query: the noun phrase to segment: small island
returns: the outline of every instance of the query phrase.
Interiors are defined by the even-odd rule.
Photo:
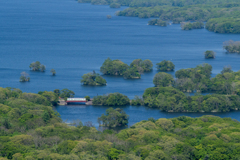
[[[34,62],[32,62],[29,67],[32,71],[39,71],[44,72],[46,69],[45,65],[42,64],[38,61]]]
[[[205,59],[214,59],[216,54],[214,51],[210,51],[208,49],[205,53],[204,51]]]
[[[123,62],[119,60],[111,60],[109,57],[108,60],[107,58],[101,67],[100,70],[104,75],[107,75],[122,76],[126,79],[137,79],[141,78],[141,74],[144,72],[148,72],[152,70],[153,65],[151,61],[148,59],[144,60],[138,59],[133,60],[133,61],[129,66]]]
[[[105,79],[97,73],[96,74],[94,70],[92,73],[88,73],[83,75],[81,81],[82,84],[84,85],[97,86],[106,85],[106,83],[107,83]]]
[[[99,126],[114,127],[122,126],[126,126],[128,123],[129,116],[127,115],[123,109],[118,108],[114,109],[110,107],[106,111],[106,115],[102,114],[98,119]]]
[[[95,96],[93,99],[93,105],[111,106],[125,106],[130,104],[130,100],[127,96],[120,93],[111,93],[107,95],[103,95]]]
[[[181,26],[182,30],[186,30],[199,29],[203,29],[204,27],[204,23],[202,22],[192,22],[194,23],[186,22],[181,22]]]
[[[50,71],[54,77],[56,74],[56,73],[55,69],[51,69],[51,71]]]
[[[30,80],[29,74],[25,73],[27,72],[22,72],[20,78],[20,82],[29,82]]]
[[[148,25],[155,25],[159,26],[166,27],[168,23],[165,21],[160,20],[162,19],[153,19],[149,21],[148,20]]]
[[[223,49],[224,49],[229,53],[240,53],[240,41],[236,41],[230,40],[228,41],[227,41],[223,43]]]
[[[107,59],[106,59],[100,69],[101,72],[105,75],[113,75],[117,76],[121,75],[122,76],[124,72],[128,69],[129,66],[123,62],[119,60],[112,60],[109,58]]]
[[[111,15],[107,15],[107,19],[111,19],[113,17]]]
[[[161,71],[173,71],[175,69],[175,65],[170,61],[168,61],[164,60],[156,64],[157,65],[157,69]]]

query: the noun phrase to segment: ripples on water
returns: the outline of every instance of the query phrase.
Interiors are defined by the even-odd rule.
[[[225,54],[222,48],[222,42],[229,40],[239,40],[239,35],[229,34],[218,34],[210,32],[204,29],[188,31],[182,31],[179,25],[170,25],[166,27],[151,26],[147,25],[148,19],[142,19],[131,17],[118,17],[113,14],[119,9],[112,9],[107,6],[96,6],[88,4],[80,4],[73,0],[37,0],[33,1],[27,0],[13,0],[9,1],[0,1],[0,46],[1,50],[0,67],[0,86],[5,87],[12,87],[19,88],[25,92],[37,92],[43,90],[51,91],[57,88],[60,89],[67,88],[74,91],[77,97],[82,97],[88,95],[92,97],[96,95],[118,92],[122,93],[132,98],[136,95],[142,95],[145,89],[153,86],[152,80],[156,72],[155,64],[165,59],[173,61],[177,70],[184,68],[190,68],[202,63],[210,63],[213,67],[213,76],[220,72],[224,66],[231,65],[234,71],[239,70],[239,55],[235,54]],[[80,79],[83,74],[93,71],[99,72],[101,65],[108,56],[112,59],[119,59],[128,64],[137,58],[153,60],[154,68],[152,72],[143,74],[141,79],[135,80],[125,80],[121,77],[104,76],[108,83],[107,86],[99,87],[91,87],[81,86]],[[63,119],[72,119],[76,118],[84,120],[90,119],[95,123],[98,116],[105,112],[106,107],[96,107],[90,106],[82,108],[84,106],[77,106],[71,107],[57,107]],[[202,114],[184,113],[165,113],[143,107],[125,107],[126,112],[130,115],[130,124],[151,117],[173,117],[181,115],[198,116]],[[45,64],[47,69],[45,73],[29,72],[29,64],[34,61],[39,61],[43,64]],[[27,83],[19,83],[19,78],[22,71],[28,72],[31,78],[31,82]],[[217,54],[215,60],[205,60],[203,53],[207,50],[214,50]],[[224,116],[230,116],[234,118],[235,112],[218,114]],[[56,70],[57,74],[53,77],[49,71],[53,68]],[[107,19],[105,15],[113,15],[112,19]]]

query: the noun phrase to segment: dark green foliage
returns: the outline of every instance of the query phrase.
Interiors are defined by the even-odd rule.
[[[84,99],[85,97],[87,101],[90,101],[90,96],[85,96]]]
[[[107,58],[101,67],[100,70],[104,75],[123,75],[123,73],[127,70],[129,66],[121,61],[119,60],[111,60],[109,57],[108,60]]]
[[[201,29],[205,28],[204,27],[204,23],[202,22],[192,22],[194,23],[186,22],[181,22],[181,28],[184,30]]]
[[[75,94],[74,92],[68,89],[62,89],[60,93],[60,97],[63,98],[73,98]]]
[[[157,65],[157,69],[161,71],[173,71],[175,69],[175,65],[170,61],[168,61],[164,60],[156,64]]]
[[[163,26],[163,27],[167,26],[167,22],[165,21],[163,21],[159,19],[153,19],[147,22],[149,23],[147,24],[152,25]]]
[[[20,82],[29,82],[30,81],[30,77],[29,76],[26,72],[22,72],[20,78]]]
[[[105,61],[100,69],[101,72],[106,75],[120,75],[124,77],[126,79],[130,79],[141,78],[141,74],[144,72],[148,72],[152,70],[152,66],[153,66],[152,62],[148,59],[143,61],[140,59],[135,59],[129,66],[121,61],[119,60],[112,60],[109,58],[105,60]]]
[[[209,50],[205,52],[204,51],[205,59],[214,59],[216,54],[215,53],[214,51],[209,51]]]
[[[128,124],[128,121],[129,117],[122,109],[118,108],[115,109],[115,110],[112,108],[108,108],[106,111],[106,115],[102,114],[101,117],[98,118],[99,125],[110,127],[124,126]]]
[[[106,85],[106,83],[107,83],[105,79],[97,73],[96,74],[94,70],[92,73],[88,73],[83,75],[81,81],[82,84],[83,82],[83,85],[93,85],[91,86],[98,85]]]
[[[160,72],[156,74],[155,75],[153,80],[153,84],[157,87],[161,86],[164,87],[168,86],[172,86],[172,84],[174,81],[173,77],[169,74],[164,72]]]
[[[143,61],[141,60],[143,59],[136,59],[130,64],[130,68],[135,68],[137,69],[139,73],[152,71],[153,64],[152,64],[151,60],[147,59]]]
[[[142,97],[137,96],[136,95],[132,101],[131,99],[131,105],[137,106],[144,105],[144,101]]]
[[[29,68],[33,71],[39,71],[44,72],[46,69],[45,65],[42,64],[38,61],[34,62],[32,62],[29,67],[31,67]]]
[[[112,106],[122,106],[129,105],[130,103],[130,101],[128,97],[122,94],[118,93],[111,93],[107,95],[97,96],[96,95],[93,99],[93,105],[97,105]]]
[[[240,53],[240,41],[235,41],[235,42],[231,40],[230,40],[228,41],[227,41],[223,43],[223,47],[227,52],[232,53]]]
[[[221,72],[221,74],[228,73],[229,73],[233,72],[231,68],[231,66],[225,66]]]

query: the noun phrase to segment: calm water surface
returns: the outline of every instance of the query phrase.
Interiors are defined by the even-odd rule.
[[[80,79],[83,74],[93,71],[99,72],[100,67],[106,58],[119,59],[128,64],[133,60],[139,58],[152,60],[154,65],[164,59],[173,61],[177,69],[193,67],[204,62],[213,65],[213,76],[220,72],[224,66],[231,65],[234,71],[240,70],[239,62],[240,56],[236,54],[226,54],[222,47],[223,42],[229,40],[240,40],[240,35],[228,34],[218,34],[210,32],[204,29],[188,31],[182,31],[179,25],[170,25],[167,27],[147,26],[148,19],[142,19],[130,17],[118,17],[113,15],[118,9],[112,9],[107,6],[96,6],[88,4],[80,4],[73,0],[21,0],[9,0],[0,2],[0,87],[12,87],[19,88],[25,92],[32,92],[36,93],[41,90],[51,91],[58,88],[59,89],[67,88],[74,91],[77,97],[82,97],[88,95],[92,97],[96,95],[118,92],[125,94],[131,98],[137,95],[142,95],[145,89],[153,86],[152,79],[157,72],[155,67],[152,72],[143,74],[141,79],[137,80],[125,80],[121,77],[104,76],[108,83],[105,87],[91,87],[81,86]],[[106,107],[80,106],[56,107],[64,120],[82,119],[84,121],[89,121],[97,122],[96,118],[106,111]],[[165,117],[167,118],[182,115],[188,115],[194,117],[202,115],[200,114],[191,113],[187,114],[165,113],[143,107],[125,107],[126,112],[130,115],[130,125],[143,119]],[[39,61],[43,64],[45,64],[47,69],[45,73],[38,73],[29,71],[29,64],[35,61]],[[218,54],[215,60],[205,60],[202,53],[207,50],[213,50]],[[27,83],[20,83],[19,79],[21,71],[26,71],[31,76],[31,82]],[[216,114],[219,116],[237,118],[238,112]],[[57,75],[53,77],[49,72],[53,67],[56,71]],[[112,19],[105,18],[107,14],[112,15]]]

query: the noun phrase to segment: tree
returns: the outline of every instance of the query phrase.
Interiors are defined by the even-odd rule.
[[[51,71],[50,71],[54,77],[56,74],[56,73],[55,69],[51,69]]]
[[[126,96],[122,94],[118,93],[111,93],[107,95],[97,96],[96,95],[93,99],[93,105],[97,105],[112,106],[125,106],[130,104],[130,99]]]
[[[162,62],[158,63],[157,64],[157,69],[161,71],[173,71],[175,67],[175,65],[170,61],[163,60]]]
[[[205,58],[206,59],[216,58],[215,57],[216,53],[213,51],[206,50],[208,51],[204,52]]]
[[[34,62],[32,62],[29,67],[31,67],[29,68],[33,71],[39,71],[44,72],[46,69],[45,65],[42,64],[38,61]]]
[[[90,96],[85,96],[84,99],[85,97],[87,101],[90,101]]]
[[[27,72],[22,72],[20,78],[20,82],[29,82],[30,80],[29,74],[25,73]]]
[[[60,94],[60,90],[59,89],[55,89],[54,92],[58,97]]]
[[[123,74],[129,67],[128,65],[119,60],[112,60],[109,58],[107,59],[106,59],[100,69],[101,72],[105,75],[123,75]]]
[[[231,66],[225,66],[221,72],[221,74],[228,73],[229,73],[233,72]]]
[[[85,85],[106,85],[107,82],[106,81],[103,77],[93,71],[92,73],[88,73],[83,75],[81,80],[81,84],[82,83]]]
[[[153,82],[156,87],[160,86],[164,87],[169,86],[171,86],[174,81],[173,77],[169,74],[164,72],[160,72],[156,74],[155,75],[153,81]]]
[[[128,124],[128,121],[129,117],[122,109],[118,108],[115,109],[115,110],[112,108],[110,108],[106,110],[106,115],[102,114],[102,116],[98,118],[98,121],[100,126],[102,125],[104,126],[111,127],[124,126]]]
[[[75,94],[74,92],[70,90],[65,88],[66,89],[62,89],[60,95],[61,98],[73,98]]]

